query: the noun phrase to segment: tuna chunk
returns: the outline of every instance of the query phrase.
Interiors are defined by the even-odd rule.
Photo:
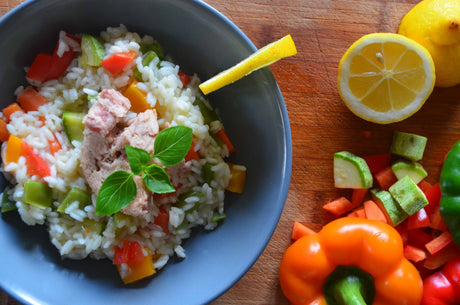
[[[84,120],[85,127],[104,136],[106,135],[115,128],[116,124],[123,120],[126,116],[131,105],[129,100],[116,90],[110,89],[106,89],[100,93],[96,102],[90,109]]]
[[[84,119],[85,129],[81,152],[81,167],[88,184],[96,195],[106,177],[116,170],[131,171],[125,152],[124,145],[129,145],[147,150],[153,154],[153,143],[159,129],[155,110],[147,110],[128,122],[124,122],[130,107],[130,101],[115,90],[108,89],[101,92],[98,98]],[[128,206],[122,210],[123,213],[134,216],[146,215],[150,207],[151,195],[145,188],[143,181],[140,177],[135,177],[137,188],[137,194],[135,200]]]
[[[131,120],[116,139],[113,149],[118,150],[124,150],[124,146],[128,145],[139,148],[145,150],[151,154],[153,154],[154,150],[154,143],[155,137],[159,131],[159,127],[157,122],[157,118],[156,111],[150,110],[145,110],[147,111],[138,114],[135,118]]]

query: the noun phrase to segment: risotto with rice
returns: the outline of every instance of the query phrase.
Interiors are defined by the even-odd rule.
[[[129,284],[152,274],[166,265],[171,256],[185,257],[182,241],[190,236],[192,228],[200,226],[208,230],[213,230],[224,217],[225,190],[241,193],[244,185],[246,167],[224,161],[234,150],[216,113],[199,91],[198,86],[200,81],[196,75],[188,76],[162,52],[161,46],[151,37],[129,32],[124,25],[114,28],[109,27],[97,37],[86,34],[70,35],[61,31],[53,54],[40,53],[26,72],[27,86],[16,89],[17,101],[4,109],[0,123],[1,127],[3,172],[10,184],[2,193],[2,212],[17,210],[22,220],[28,225],[44,225],[48,230],[51,242],[64,258],[81,259],[89,257],[97,259],[108,258],[116,265],[123,281]]]

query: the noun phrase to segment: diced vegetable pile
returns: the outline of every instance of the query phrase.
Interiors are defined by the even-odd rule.
[[[448,214],[456,211],[449,210],[451,197],[458,193],[454,187],[457,183],[460,166],[458,157],[460,149],[455,146],[449,154],[441,175],[441,181],[433,184],[426,181],[428,174],[421,162],[428,138],[414,134],[396,131],[393,135],[393,139],[389,152],[361,157],[346,151],[334,153],[334,187],[353,190],[351,197],[342,196],[324,204],[323,209],[342,219],[356,219],[354,227],[359,227],[363,219],[385,223],[396,229],[402,241],[404,257],[414,265],[427,286],[423,293],[422,304],[430,304],[443,298],[447,302],[460,302],[460,296],[457,296],[460,283],[460,250],[453,235],[458,233],[454,231],[458,222],[454,222],[448,230],[441,213]],[[316,236],[318,233],[301,223],[295,221],[291,237],[295,241],[300,241],[303,236]],[[440,207],[441,199],[448,202]],[[441,283],[445,292],[439,291]],[[292,286],[285,289],[288,293]],[[446,272],[446,277],[440,272]]]

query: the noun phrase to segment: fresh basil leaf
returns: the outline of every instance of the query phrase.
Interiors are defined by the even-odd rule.
[[[114,172],[107,177],[99,190],[96,202],[96,215],[110,215],[119,211],[130,204],[135,199],[137,191],[135,181],[134,183],[133,175],[134,174],[119,170]]]
[[[129,164],[132,171],[134,175],[138,175],[142,172],[143,168],[149,164],[151,159],[151,158],[150,154],[146,151],[142,149],[134,147],[127,145],[125,145],[125,149]]]
[[[155,164],[152,164],[144,169],[142,177],[147,188],[151,191],[155,193],[167,193],[174,192],[175,190],[166,171],[161,167]]]
[[[164,165],[168,166],[172,166],[176,165],[183,160],[190,148],[192,143],[193,137],[193,132],[191,128],[184,126],[176,126],[163,129],[157,136],[154,143],[154,150],[155,152],[153,156],[159,159]]]

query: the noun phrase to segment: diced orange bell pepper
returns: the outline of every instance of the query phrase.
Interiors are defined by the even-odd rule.
[[[147,94],[135,85],[139,82],[135,81],[134,81],[123,91],[123,95],[130,100],[131,104],[131,106],[130,110],[136,113],[140,113],[152,108],[150,105],[147,101]]]
[[[317,233],[318,232],[316,232],[305,225],[299,222],[295,221],[294,224],[291,236],[291,239],[295,241],[304,236],[313,235]]]
[[[124,240],[122,247],[114,246],[114,254],[113,261],[117,268],[122,280],[125,284],[133,283],[156,273],[153,265],[153,260],[152,256],[147,248],[143,248],[137,241],[132,241]],[[148,253],[144,256],[144,251]]]
[[[17,163],[20,157],[22,152],[21,143],[24,142],[20,138],[16,136],[11,134],[9,137],[6,150],[5,162],[8,164],[12,162]]]
[[[246,178],[246,170],[241,169],[241,168],[236,165],[229,162],[228,164],[230,169],[231,177],[229,181],[229,183],[225,189],[231,192],[237,193],[241,194],[243,192],[245,184]]]

